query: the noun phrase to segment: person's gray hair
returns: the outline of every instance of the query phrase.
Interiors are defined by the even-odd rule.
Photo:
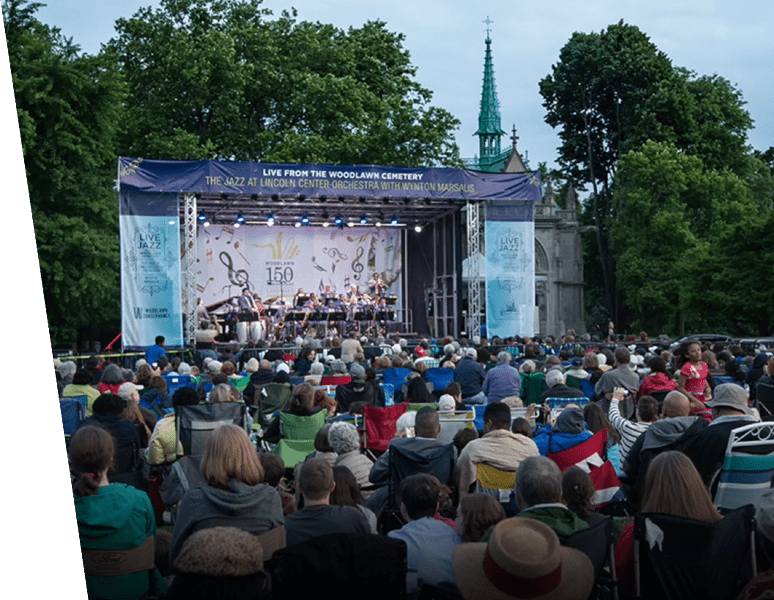
[[[549,388],[551,388],[558,384],[562,384],[565,380],[564,374],[558,369],[551,369],[546,373],[545,378],[546,383]]]
[[[210,393],[209,398],[209,403],[230,403],[235,401],[231,392],[231,386],[228,384],[222,383],[214,386]]]
[[[450,343],[446,344],[443,348],[444,354],[453,355],[455,351],[454,345]]]
[[[345,422],[336,422],[331,427],[328,433],[328,443],[338,455],[360,449],[360,441],[357,429],[353,424]]]
[[[73,376],[77,370],[77,364],[73,361],[64,361],[59,368],[59,372],[62,378],[65,378]]]
[[[518,396],[509,396],[502,399],[501,401],[505,404],[511,408],[523,408],[523,400]]]
[[[212,374],[216,374],[221,372],[222,367],[222,363],[217,360],[211,360],[207,365],[208,371]]]
[[[311,364],[309,371],[309,374],[314,375],[322,375],[324,372],[324,365],[317,361],[316,361]]]
[[[340,359],[336,359],[331,363],[330,368],[332,374],[340,374],[344,375],[347,373],[346,364]]]
[[[139,358],[139,359],[135,361],[135,372],[138,370],[140,366],[144,364],[148,364],[146,359],[144,358]]]
[[[497,354],[497,362],[500,363],[506,363],[510,362],[511,358],[511,354],[506,351],[502,351]]]
[[[556,503],[561,501],[562,487],[562,473],[555,462],[544,456],[531,456],[521,462],[516,473],[516,490],[524,505],[519,507],[523,509],[539,504]]]
[[[401,347],[402,348],[406,348],[408,344],[408,341],[404,338],[399,338],[398,342]]]
[[[257,372],[259,368],[259,360],[255,357],[251,357],[247,362],[244,369],[246,373],[251,374]]]
[[[191,370],[191,366],[189,364],[185,362],[181,362],[178,366],[178,370],[177,371],[179,375],[186,375],[190,374]]]
[[[475,359],[477,357],[477,353],[476,349],[472,347],[468,347],[465,351],[465,356],[470,357]]]
[[[361,365],[357,363],[353,363],[350,368],[350,374],[353,380],[364,380],[366,375],[365,368]]]
[[[415,427],[416,415],[417,411],[407,411],[398,418],[396,422],[396,435],[399,435],[409,429]]]
[[[530,359],[526,359],[520,366],[519,371],[526,374],[534,373],[536,369],[536,363]]]

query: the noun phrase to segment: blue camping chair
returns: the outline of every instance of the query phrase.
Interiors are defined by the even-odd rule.
[[[197,387],[190,375],[166,375],[163,376],[166,381],[168,389],[168,394],[173,395],[176,390],[182,387]]]
[[[65,438],[69,438],[77,429],[86,416],[87,396],[74,397],[60,398],[60,408],[62,419]]]
[[[453,381],[454,372],[452,369],[440,368],[434,368],[428,369],[426,373],[425,372],[426,381],[433,384],[433,391],[443,391],[449,383]]]

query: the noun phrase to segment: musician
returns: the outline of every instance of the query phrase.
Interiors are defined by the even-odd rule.
[[[350,286],[350,292],[348,297],[348,301],[351,306],[357,306],[360,298],[358,287],[355,283]]]
[[[327,284],[324,289],[320,296],[322,301],[327,304],[330,299],[335,299],[336,295],[332,288],[330,284]]]
[[[210,323],[214,327],[218,334],[224,333],[215,316],[214,315],[210,315],[206,307],[203,302],[202,298],[198,298],[196,312],[197,310],[197,316],[196,321],[198,325],[204,322]]]
[[[294,297],[293,302],[293,307],[302,307],[307,300],[309,296],[304,291],[302,288],[299,288],[297,293]]]
[[[374,273],[372,279],[368,285],[372,296],[376,297],[380,296],[385,292],[386,286],[380,278],[379,273]]]
[[[239,309],[243,312],[257,313],[258,312],[256,304],[252,294],[249,288],[245,287],[241,296],[238,297]]]

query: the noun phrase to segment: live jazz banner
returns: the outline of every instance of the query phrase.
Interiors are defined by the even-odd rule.
[[[163,335],[167,346],[183,346],[182,331],[180,244],[177,193],[142,193],[121,190],[120,198],[121,303],[122,309],[122,343],[124,348],[153,345],[156,336]]]
[[[368,284],[376,272],[387,287],[386,294],[400,297],[402,274],[402,253],[399,229],[384,228],[290,227],[239,227],[211,225],[199,227],[197,242],[198,255],[197,266],[198,294],[206,306],[239,295],[244,287],[248,287],[259,295],[264,302],[270,299],[283,297],[289,301],[300,289],[307,293],[320,294],[328,285],[336,294],[349,293],[351,285],[357,285],[359,293],[369,293]]]
[[[486,313],[487,333],[489,337],[534,336],[535,297],[534,276],[534,219],[532,202],[487,203],[485,233],[486,259]]]

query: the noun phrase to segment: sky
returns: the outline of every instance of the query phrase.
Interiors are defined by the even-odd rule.
[[[484,6],[465,0],[265,0],[263,6],[276,14],[295,6],[299,20],[318,21],[342,28],[357,27],[370,20],[383,20],[389,30],[405,34],[404,45],[417,69],[417,82],[433,92],[433,104],[444,108],[462,122],[455,136],[463,158],[471,158],[479,152],[476,131],[482,84],[486,28],[485,19],[490,18],[493,59],[503,129],[509,133],[515,124],[519,150],[529,158],[532,169],[541,161],[555,167],[558,138],[554,129],[547,125],[538,82],[549,73],[560,52],[574,32],[598,32],[621,20],[638,27],[677,65],[703,75],[719,74],[741,90],[756,125],[749,138],[752,146],[763,151],[774,144],[774,40],[768,29],[774,20],[774,3],[769,0],[740,0],[733,5],[715,0],[653,0],[649,1],[615,0],[579,2],[564,0],[543,2],[534,9],[506,0],[491,0]],[[139,7],[160,5],[158,0],[49,0],[49,5],[37,11],[39,20],[58,27],[87,53],[96,53],[114,34],[115,19],[132,16]],[[508,148],[509,138],[504,135],[501,145]]]

